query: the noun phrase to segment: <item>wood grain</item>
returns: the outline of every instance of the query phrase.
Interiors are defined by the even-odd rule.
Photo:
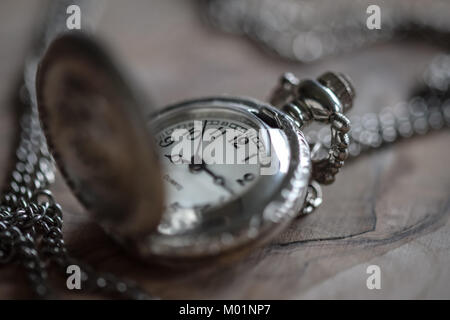
[[[348,163],[335,184],[324,189],[325,202],[315,214],[297,220],[269,245],[256,251],[250,256],[232,265],[202,266],[193,269],[173,270],[156,265],[145,265],[127,253],[109,238],[90,220],[59,177],[52,189],[64,208],[65,236],[71,253],[103,271],[110,271],[135,280],[151,292],[164,298],[277,298],[296,299],[325,298],[353,299],[370,298],[450,298],[450,224],[448,220],[450,203],[449,130],[402,142]],[[111,0],[101,23],[99,32],[126,64],[131,74],[153,99],[155,109],[176,101],[194,97],[222,94],[242,95],[265,99],[282,72],[289,70],[301,77],[314,77],[329,69],[347,73],[353,78],[358,95],[352,114],[375,111],[406,99],[427,63],[440,49],[416,41],[406,40],[382,44],[308,65],[285,61],[266,53],[246,39],[216,31],[203,22],[197,1],[127,1]],[[24,56],[39,4],[22,1],[3,0],[0,5],[0,73],[2,77],[0,84],[0,178],[4,177],[13,141],[13,113],[7,99]],[[29,296],[22,272],[12,267],[0,267],[0,298],[21,298]],[[366,267],[371,264],[379,265],[382,273],[382,290],[368,290],[366,286]]]

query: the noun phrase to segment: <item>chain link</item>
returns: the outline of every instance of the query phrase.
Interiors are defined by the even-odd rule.
[[[338,170],[343,167],[344,163],[348,156],[349,140],[350,120],[341,113],[336,113],[332,115],[330,120],[331,124],[331,137],[329,149],[327,158],[318,160],[313,158],[313,174],[312,178],[322,184],[330,184],[334,182],[336,174],[340,171]]]

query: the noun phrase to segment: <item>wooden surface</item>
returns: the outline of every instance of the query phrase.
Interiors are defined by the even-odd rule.
[[[219,266],[204,266],[188,270],[176,270],[145,264],[130,256],[91,221],[70,193],[60,177],[52,189],[64,208],[64,233],[71,253],[103,271],[110,271],[135,280],[149,291],[163,298],[239,298],[298,299],[321,298],[356,299],[367,298],[450,298],[450,238],[449,207],[450,171],[449,130],[420,137],[363,157],[346,165],[335,184],[324,189],[325,202],[316,213],[296,221],[269,245],[254,252],[251,256],[231,265]],[[111,0],[100,25],[100,33],[126,65],[132,75],[150,95],[158,108],[173,102],[189,98],[227,93],[265,99],[282,72],[289,70],[301,77],[314,77],[329,69],[348,73],[353,78],[358,95],[353,114],[375,111],[406,99],[411,88],[431,57],[438,52],[436,48],[412,41],[382,44],[308,65],[288,62],[269,55],[246,39],[218,32],[203,22],[196,1],[127,1]],[[13,113],[7,100],[26,51],[40,3],[36,1],[1,0],[0,9],[0,176],[3,182],[13,141]],[[0,298],[21,298],[29,296],[23,274],[17,268],[0,266]],[[366,267],[373,263],[381,268],[381,290],[368,290],[366,286]]]

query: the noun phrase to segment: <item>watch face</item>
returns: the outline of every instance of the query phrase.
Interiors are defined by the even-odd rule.
[[[197,108],[184,116],[162,124],[163,128],[156,135],[156,143],[162,156],[164,172],[163,177],[166,194],[166,211],[163,220],[158,229],[161,233],[170,234],[188,231],[201,221],[206,219],[210,210],[224,205],[232,200],[238,199],[254,185],[260,177],[261,159],[269,149],[260,136],[259,130],[263,129],[261,124],[244,115],[231,110],[223,109]]]
[[[147,237],[140,249],[144,254],[171,257],[203,256],[218,253],[247,241],[254,241],[287,220],[292,219],[299,211],[304,200],[309,177],[309,151],[306,141],[292,120],[273,108],[257,101],[229,98],[208,98],[203,100],[190,101],[164,109],[149,121],[149,127],[153,132],[163,168],[163,184],[166,196],[165,208],[162,220],[156,232]]]

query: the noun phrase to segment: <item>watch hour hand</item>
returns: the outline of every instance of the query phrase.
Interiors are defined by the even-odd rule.
[[[201,164],[196,164],[194,160],[195,160],[193,156],[189,165],[189,170],[192,172],[198,172],[203,171],[212,177],[213,179],[214,184],[216,184],[222,187],[226,190],[231,194],[235,194],[234,193],[226,184],[224,177],[217,175],[207,167],[206,163],[202,160]]]

